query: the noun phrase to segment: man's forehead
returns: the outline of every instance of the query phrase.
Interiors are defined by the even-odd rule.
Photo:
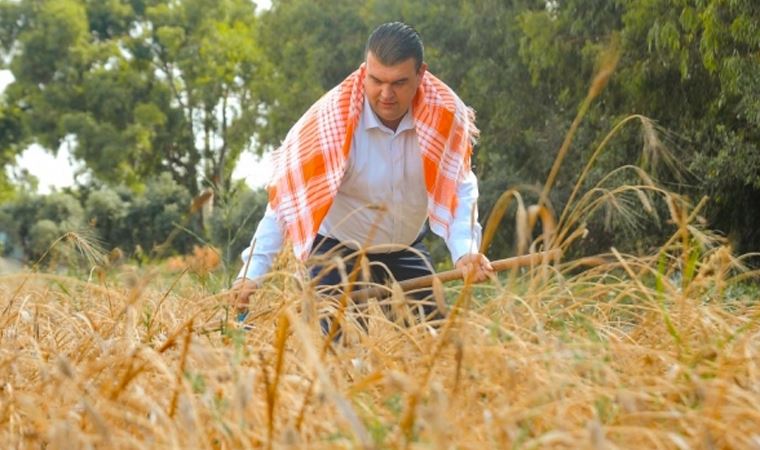
[[[412,56],[400,62],[390,65],[386,65],[371,52],[368,51],[366,61],[367,70],[371,75],[378,74],[403,74],[405,73],[413,75],[416,71],[416,61]]]

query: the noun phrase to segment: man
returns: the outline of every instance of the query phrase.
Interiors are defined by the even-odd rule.
[[[249,296],[258,286],[258,279],[268,272],[286,237],[291,240],[295,253],[302,258],[328,253],[348,256],[346,267],[349,273],[355,262],[355,249],[364,249],[372,267],[372,281],[383,283],[389,272],[397,281],[431,274],[430,256],[421,240],[427,222],[432,230],[444,239],[457,268],[470,272],[473,281],[482,281],[493,271],[489,260],[478,251],[482,231],[477,221],[477,181],[470,167],[472,146],[477,134],[473,114],[450,88],[429,73],[423,59],[423,45],[418,32],[403,23],[395,22],[381,25],[369,37],[362,66],[313,105],[293,127],[280,148],[273,155],[274,174],[269,186],[269,204],[252,240],[253,249],[243,251],[243,268],[233,287],[238,305],[246,305]],[[341,280],[338,270],[318,265],[310,270],[320,285],[338,285]]]

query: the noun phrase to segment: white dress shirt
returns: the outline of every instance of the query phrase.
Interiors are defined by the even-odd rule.
[[[403,118],[395,131],[381,124],[365,98],[363,110],[353,137],[347,168],[337,194],[319,229],[321,235],[334,238],[353,248],[363,247],[370,253],[382,253],[402,250],[414,242],[421,232],[427,217],[427,195],[420,151],[411,108]],[[476,201],[478,196],[477,181],[471,170],[457,188],[458,204],[448,236],[443,236],[454,262],[465,254],[478,252],[482,229],[477,221]],[[249,248],[242,252],[243,266],[238,277],[254,279],[266,274],[271,267],[274,258],[281,249],[285,233],[271,206],[267,204],[267,209],[252,239],[254,246],[252,255]],[[247,264],[250,255],[253,259]]]

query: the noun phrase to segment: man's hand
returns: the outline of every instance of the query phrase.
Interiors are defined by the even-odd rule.
[[[470,253],[459,258],[455,265],[456,268],[462,270],[464,279],[466,280],[469,273],[472,272],[471,277],[471,282],[478,282],[485,281],[494,271],[489,259],[484,255],[480,253]]]
[[[254,280],[242,278],[234,282],[230,290],[232,297],[233,305],[239,313],[247,310],[249,302],[249,298],[258,287],[258,285]]]

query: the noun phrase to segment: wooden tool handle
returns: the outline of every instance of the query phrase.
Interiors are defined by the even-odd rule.
[[[533,265],[537,264],[544,260],[551,260],[556,258],[561,254],[557,248],[546,252],[542,252],[507,258],[490,262],[495,272],[499,272],[518,267]],[[450,270],[426,276],[405,280],[398,283],[403,291],[407,291],[429,287],[433,285],[433,280],[437,278],[443,283],[463,278],[463,273],[461,269]],[[381,286],[375,286],[351,292],[350,297],[354,300],[359,300],[368,298],[381,296],[388,291],[387,287]]]

